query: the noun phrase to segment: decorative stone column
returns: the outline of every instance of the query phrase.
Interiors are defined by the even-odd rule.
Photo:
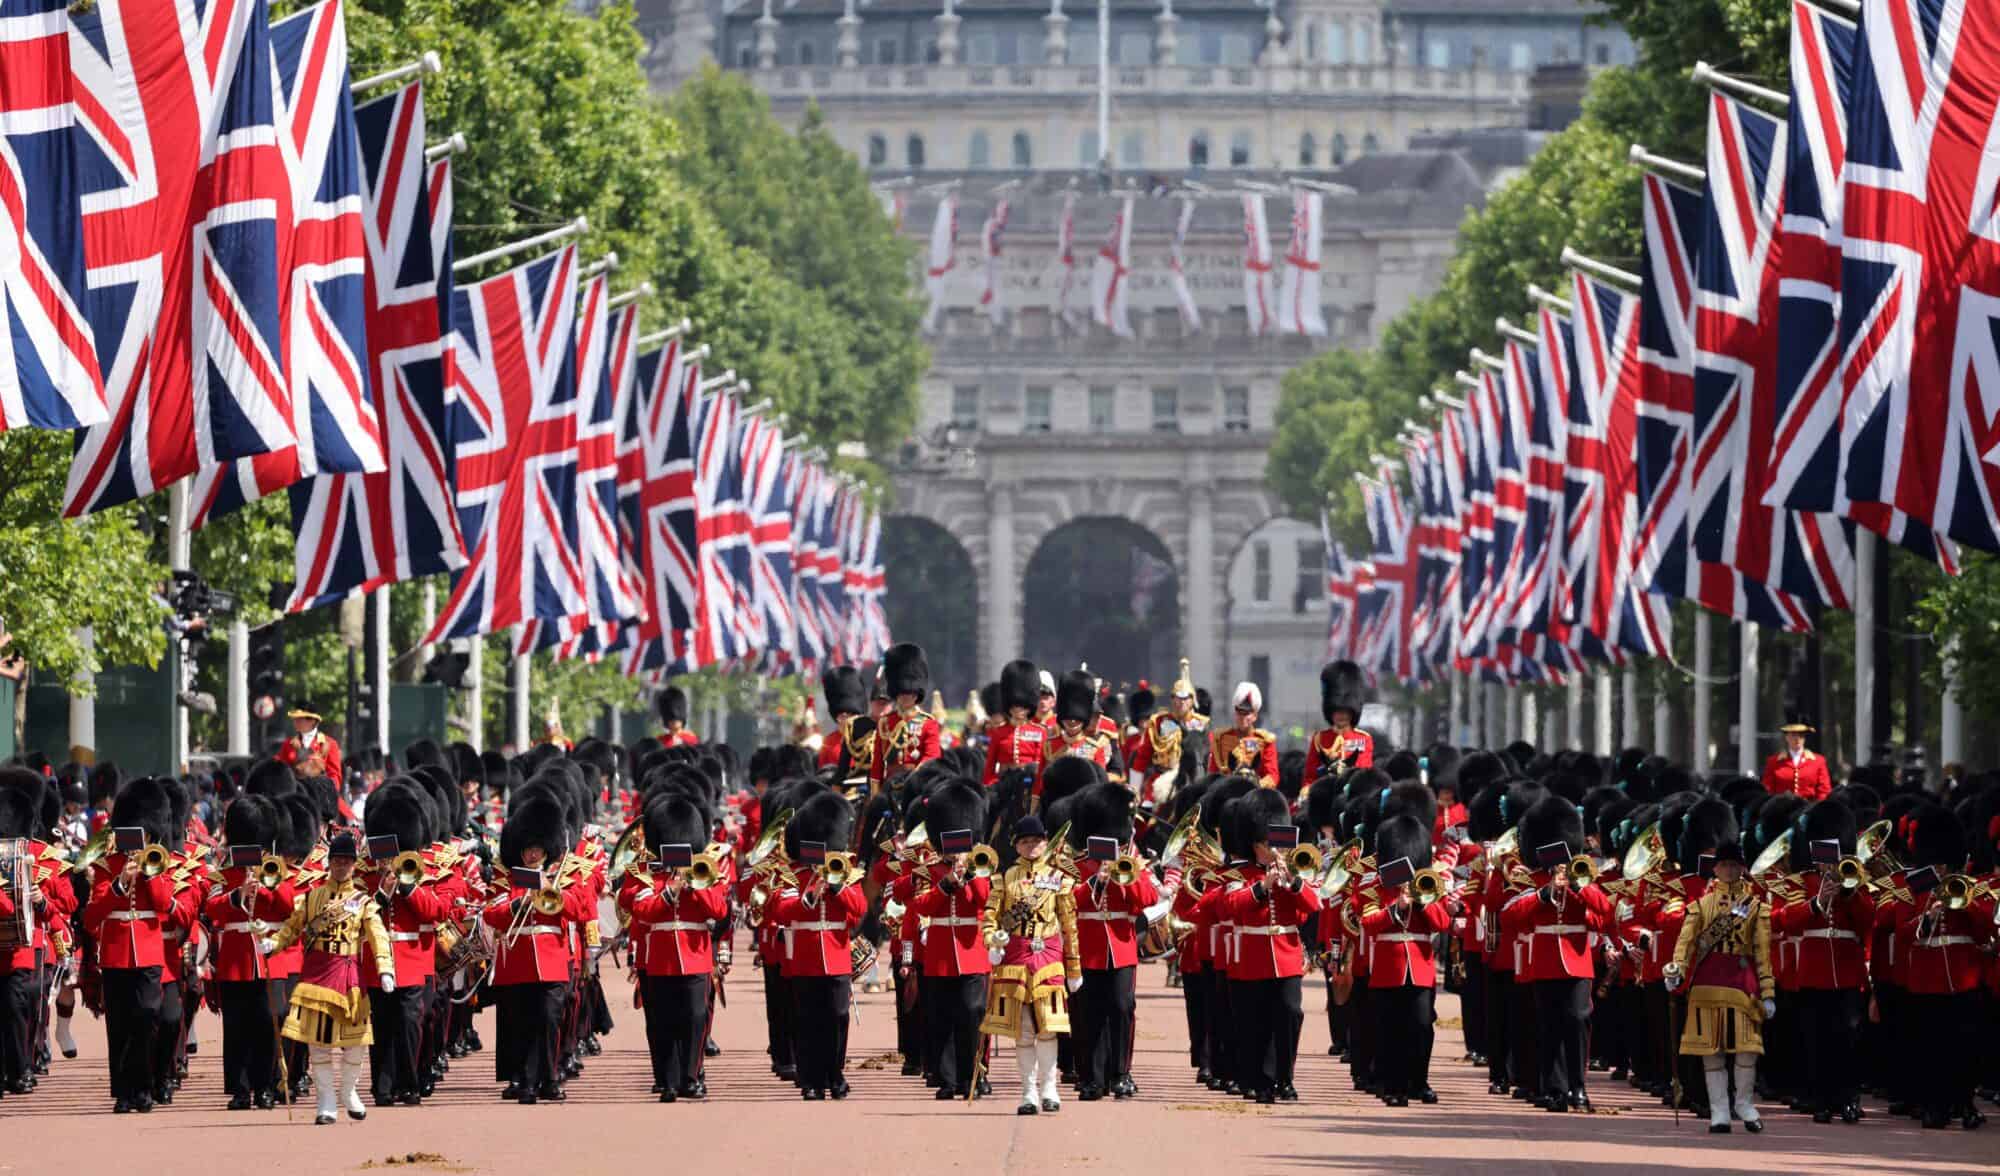
[[[1155,65],[1173,65],[1177,54],[1177,15],[1173,12],[1171,0],[1163,0],[1161,8],[1155,19],[1156,27],[1154,61]]]
[[[988,488],[986,593],[985,612],[987,647],[984,672],[997,675],[999,667],[1022,654],[1023,636],[1020,630],[1014,524],[1014,486],[998,482]]]
[[[755,23],[756,35],[756,58],[759,69],[766,70],[774,68],[777,62],[778,51],[777,34],[779,23],[773,13],[771,0],[764,0],[762,14]]]
[[[1062,10],[1062,0],[1051,0],[1051,11],[1042,18],[1046,29],[1045,42],[1045,61],[1051,65],[1065,64],[1067,57],[1067,27],[1069,19]]]
[[[861,20],[857,13],[854,0],[846,0],[845,11],[837,21],[838,33],[836,47],[838,63],[842,68],[855,68],[859,65],[860,46],[859,31]]]
[[[938,65],[948,66],[957,65],[960,44],[958,33],[962,19],[956,14],[954,0],[946,0],[943,10],[934,20],[937,30]]]

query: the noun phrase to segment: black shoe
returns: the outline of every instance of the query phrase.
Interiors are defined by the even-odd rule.
[[[1403,1096],[1397,1095],[1384,1098],[1385,1105],[1392,1107],[1408,1107],[1408,1099]]]
[[[513,1101],[518,1100],[523,1096],[523,1090],[518,1082],[509,1082],[500,1094],[503,1100]]]
[[[429,1098],[435,1093],[436,1085],[436,1081],[429,1079],[421,1080],[417,1093],[424,1098]]]
[[[1246,1089],[1242,1087],[1236,1082],[1231,1080],[1226,1082],[1223,1087],[1223,1093],[1230,1095],[1242,1095],[1246,1093]]]
[[[594,1035],[585,1039],[582,1046],[584,1053],[588,1056],[601,1056],[602,1049],[601,1044]]]
[[[703,1050],[704,1056],[711,1058],[719,1056],[723,1053],[722,1049],[712,1038],[704,1040]]]
[[[1503,1081],[1496,1080],[1489,1082],[1488,1093],[1492,1095],[1501,1096],[1505,1096],[1509,1094],[1509,1086]]]
[[[1273,1105],[1277,1101],[1275,1089],[1265,1088],[1257,1091],[1255,1095],[1255,1102],[1261,1105]]]
[[[1205,1086],[1210,1086],[1213,1081],[1213,1074],[1208,1070],[1204,1068],[1197,1071],[1196,1080],[1198,1084]]]
[[[1032,1102],[1023,1101],[1017,1108],[1017,1115],[1028,1116],[1039,1114],[1039,1109],[1038,1105]]]
[[[558,1103],[566,1101],[566,1093],[561,1082],[543,1084],[538,1093],[541,1100]]]
[[[423,1097],[415,1091],[406,1091],[395,1099],[396,1105],[408,1107],[417,1107],[422,1105]]]
[[[1295,1085],[1287,1083],[1278,1089],[1277,1096],[1280,1102],[1297,1102],[1299,1097]]]
[[[1987,1118],[1980,1112],[1975,1109],[1966,1109],[1961,1118],[1961,1126],[1967,1130],[1976,1130],[1983,1126]]]
[[[1927,1111],[1922,1115],[1921,1126],[1927,1129],[1942,1129],[1949,1126],[1950,1119],[1943,1111]]]
[[[988,1079],[982,1077],[978,1082],[976,1088],[978,1097],[990,1097],[993,1093],[993,1089]]]
[[[1833,1118],[1833,1114],[1829,1109],[1822,1108],[1812,1113],[1812,1121],[1816,1124],[1830,1124]]]
[[[276,1101],[274,1094],[269,1091],[261,1091],[254,1097],[254,1104],[257,1110],[269,1110],[274,1108]]]
[[[1104,1092],[1093,1085],[1084,1085],[1078,1089],[1077,1097],[1079,1101],[1098,1101],[1104,1097]]]
[[[824,1091],[818,1088],[807,1088],[802,1091],[802,1099],[806,1101],[822,1101],[825,1097]]]
[[[357,1122],[365,1121],[367,1117],[367,1112],[365,1107],[357,1111],[351,1108],[347,1109],[347,1114],[350,1119]]]
[[[132,1106],[128,1100],[121,1098],[115,1101],[113,1111],[114,1114],[126,1114],[131,1112]]]
[[[231,1097],[226,1107],[228,1111],[241,1111],[251,1109],[252,1105],[252,1099],[248,1094],[238,1093]]]
[[[1612,1069],[1609,1075],[1609,1080],[1616,1082],[1624,1082],[1628,1080],[1630,1074],[1625,1066],[1620,1066]]]
[[[1061,1104],[1058,1100],[1050,1098],[1044,1098],[1041,1103],[1041,1110],[1045,1113],[1052,1114],[1059,1113],[1061,1109]]]
[[[1858,1103],[1850,1102],[1840,1110],[1839,1115],[1844,1123],[1852,1124],[1859,1122],[1863,1115],[1862,1110]]]
[[[774,1073],[780,1079],[788,1082],[795,1081],[797,1077],[797,1070],[795,1065],[787,1064],[775,1068]]]
[[[903,1062],[900,1069],[901,1076],[916,1076],[922,1072],[922,1065],[918,1060],[910,1059]]]
[[[1129,1080],[1123,1080],[1112,1088],[1111,1094],[1114,1100],[1121,1101],[1129,1100],[1137,1094],[1136,1087],[1131,1084]]]
[[[1329,1045],[1326,1053],[1330,1056],[1338,1057],[1340,1051],[1337,1045]]]
[[[1730,1134],[1732,1129],[1730,1124],[1726,1123],[1712,1123],[1709,1128],[1709,1133],[1714,1134]]]
[[[154,1100],[144,1095],[140,1095],[132,1101],[132,1110],[141,1114],[149,1113],[153,1108],[155,1104]]]
[[[535,1105],[538,1100],[537,1095],[533,1091],[522,1092],[517,1101],[519,1105]]]
[[[684,1098],[698,1101],[705,1099],[708,1093],[705,1078],[698,1078],[682,1089],[681,1093]]]
[[[1566,1101],[1567,1105],[1570,1109],[1583,1111],[1587,1113],[1591,1110],[1590,1101],[1582,1091],[1571,1091],[1568,1095]]]
[[[1748,1120],[1744,1121],[1743,1125],[1746,1132],[1753,1134],[1761,1133],[1764,1129],[1764,1124],[1761,1118],[1753,1120]]]
[[[315,1125],[331,1125],[337,1122],[337,1115],[330,1113],[318,1113],[315,1118]]]
[[[154,1091],[152,1102],[158,1105],[166,1106],[172,1104],[174,1095],[173,1087],[169,1084],[163,1084]]]
[[[958,1097],[950,1087],[939,1086],[934,1096],[935,1101],[949,1101],[956,1097]]]
[[[924,1083],[927,1088],[934,1088],[939,1087],[942,1083],[941,1078],[934,1073],[925,1073],[922,1075]]]
[[[659,1091],[658,1096],[658,1101],[662,1103],[673,1103],[677,1101],[678,1096],[676,1092],[670,1089],[664,1089]]]
[[[1557,1095],[1551,1095],[1546,1098],[1542,1104],[1545,1111],[1556,1113],[1566,1113],[1570,1108],[1567,1098]]]
[[[844,1100],[850,1092],[850,1086],[844,1078],[836,1078],[829,1090],[830,1097],[835,1100]]]
[[[584,1068],[579,1060],[572,1058],[565,1062],[562,1068],[563,1077],[567,1079],[580,1077]]]
[[[1427,1086],[1421,1093],[1419,1097],[1421,1102],[1426,1105],[1435,1105],[1439,1102],[1439,1097],[1436,1091],[1432,1088]]]

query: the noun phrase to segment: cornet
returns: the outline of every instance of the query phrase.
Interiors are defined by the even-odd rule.
[[[1595,860],[1586,854],[1578,854],[1571,859],[1566,869],[1572,885],[1580,888],[1594,883],[1599,871]]]
[[[1947,910],[1962,910],[1991,891],[1991,885],[1964,874],[1952,874],[1945,877],[1939,885],[1939,893]]]
[[[1409,891],[1415,902],[1421,905],[1429,903],[1443,897],[1445,890],[1445,881],[1442,874],[1434,868],[1426,868],[1415,873],[1409,885]]]
[[[425,868],[421,855],[415,850],[400,853],[390,861],[390,872],[399,886],[415,886],[424,880]]]
[[[693,890],[704,890],[714,885],[722,879],[721,863],[710,852],[695,856],[692,862],[682,873],[686,885]]]
[[[263,888],[272,889],[278,887],[284,880],[286,869],[283,859],[274,854],[266,854],[261,860],[256,872],[256,879]]]
[[[1104,868],[1102,873],[1110,883],[1120,885],[1131,885],[1137,878],[1141,869],[1137,859],[1128,854],[1122,854]]]
[[[825,859],[816,868],[816,872],[824,884],[828,886],[844,885],[854,880],[858,873],[858,866],[852,855],[844,852],[835,851],[827,853]]]
[[[1323,856],[1315,845],[1307,844],[1300,844],[1289,851],[1285,861],[1293,873],[1302,877],[1318,878],[1323,868]]]
[[[982,843],[974,846],[967,856],[967,871],[973,878],[988,878],[998,872],[1000,863],[998,851],[994,847]]]
[[[1860,857],[1849,855],[1841,858],[1835,866],[1834,871],[1842,890],[1855,890],[1868,881],[1868,875],[1866,864]]]
[[[156,843],[149,843],[141,850],[137,857],[141,874],[148,878],[156,877],[170,869],[171,853],[164,846]]]

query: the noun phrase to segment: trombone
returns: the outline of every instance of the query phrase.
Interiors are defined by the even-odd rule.
[[[509,948],[515,946],[520,936],[525,933],[532,915],[537,914],[552,916],[562,913],[564,903],[562,891],[553,884],[546,882],[535,894],[516,911],[501,939],[502,944]]]

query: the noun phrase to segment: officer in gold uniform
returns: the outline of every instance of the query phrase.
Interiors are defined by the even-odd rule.
[[[1180,674],[1172,687],[1168,709],[1149,715],[1139,729],[1133,752],[1128,757],[1131,786],[1141,804],[1165,805],[1181,782],[1178,777],[1184,739],[1189,732],[1198,731],[1206,724],[1196,712],[1196,691],[1188,658],[1180,660]]]
[[[1073,893],[1074,869],[1054,860],[1045,825],[1031,814],[1018,821],[1015,831],[1017,862],[993,882],[979,925],[993,965],[981,1034],[1014,1038],[1023,1089],[1017,1114],[1055,1113],[1061,1110],[1057,1076],[1058,1034],[1069,1032],[1068,999],[1082,984]]]
[[[357,1088],[367,1066],[367,1047],[373,1042],[367,995],[360,978],[360,952],[371,951],[385,993],[395,992],[394,955],[374,897],[353,876],[358,855],[355,836],[344,833],[334,836],[328,845],[326,881],[300,899],[286,923],[266,945],[266,955],[301,942],[306,952],[282,1037],[306,1045],[311,1051],[313,1083],[318,1093],[317,1124],[332,1124],[336,1118],[334,1050],[341,1050],[340,1102],[354,1121],[367,1118]]]
[[[1741,845],[1732,841],[1716,847],[1713,878],[1703,896],[1688,908],[1672,962],[1664,971],[1669,990],[1688,992],[1685,1026],[1678,1050],[1682,1055],[1702,1057],[1712,1133],[1729,1133],[1732,1109],[1747,1131],[1757,1133],[1763,1126],[1753,1100],[1757,1057],[1763,1053],[1761,1025],[1775,1013],[1769,906],[1750,885]],[[1729,1088],[1731,1055],[1734,1060],[1735,1097],[1732,1105]]]
[[[1254,683],[1246,681],[1238,684],[1233,694],[1234,725],[1211,736],[1208,771],[1243,776],[1254,780],[1260,788],[1275,788],[1277,784],[1277,736],[1272,732],[1256,725],[1262,703],[1261,691]]]

